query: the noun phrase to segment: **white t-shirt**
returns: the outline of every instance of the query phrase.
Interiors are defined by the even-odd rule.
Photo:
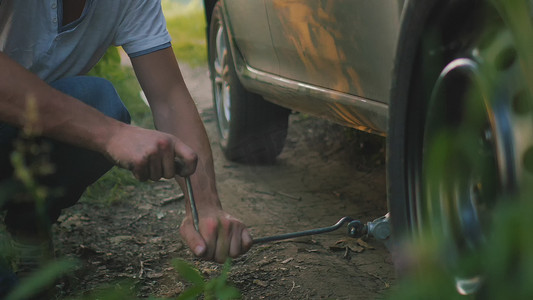
[[[169,47],[171,39],[166,28],[166,23],[161,8],[160,0],[86,0],[86,4],[80,19],[62,27],[62,0],[0,0],[0,50],[45,81],[51,82],[61,78],[83,74],[89,71],[103,55],[110,45],[121,46],[132,57],[138,56]]]

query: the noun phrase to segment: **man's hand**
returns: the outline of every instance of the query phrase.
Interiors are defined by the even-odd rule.
[[[150,179],[155,181],[164,178],[170,179],[177,175],[184,177],[190,175],[195,171],[197,162],[197,154],[180,140],[174,136],[160,131],[150,130],[128,125],[123,125],[117,132],[109,142],[106,151],[111,160],[121,167],[131,170],[137,179],[142,181]]]
[[[248,251],[252,245],[252,239],[245,225],[222,210],[217,210],[212,212],[200,212],[199,220],[200,234],[195,230],[191,216],[187,216],[182,223],[180,230],[181,235],[195,255],[203,258],[207,260],[213,260],[219,263],[224,263],[228,257],[234,258]]]

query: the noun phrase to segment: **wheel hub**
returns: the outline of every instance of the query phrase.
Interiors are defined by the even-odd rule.
[[[429,154],[424,162],[423,178],[425,194],[429,201],[419,203],[418,219],[422,221],[419,225],[425,227],[428,223],[453,245],[453,253],[465,249],[475,249],[484,239],[484,206],[494,202],[496,194],[491,191],[506,170],[498,167],[500,157],[506,158],[510,153],[502,153],[497,145],[499,141],[495,123],[500,121],[495,116],[490,102],[483,90],[483,79],[480,75],[478,66],[474,61],[467,59],[457,59],[448,64],[441,74],[433,91],[424,136],[423,152]]]
[[[428,231],[444,245],[448,262],[453,267],[465,253],[475,253],[485,242],[485,237],[495,222],[493,209],[508,196],[518,191],[524,175],[524,162],[533,147],[531,140],[533,123],[530,109],[521,109],[518,102],[524,86],[519,76],[520,68],[508,31],[501,31],[484,47],[474,48],[472,57],[453,60],[443,69],[432,92],[423,133],[420,196],[415,206],[418,232]],[[473,273],[456,277],[457,290],[463,294],[473,293],[481,283],[480,277]]]

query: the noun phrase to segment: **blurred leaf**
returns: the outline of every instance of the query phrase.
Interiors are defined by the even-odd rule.
[[[178,300],[184,300],[197,299],[203,292],[204,291],[203,286],[199,286],[195,285],[197,286],[192,286],[192,287],[182,292],[177,299]]]
[[[202,276],[198,270],[186,262],[182,260],[178,259],[174,259],[172,263],[173,266],[176,270],[182,277],[198,286],[203,289],[204,285],[205,285],[203,276]]]
[[[220,278],[214,278],[210,280],[205,284],[204,289],[206,291],[213,291],[218,283],[218,279]]]
[[[0,207],[3,207],[3,204],[10,200],[12,196],[18,192],[23,190],[23,186],[22,185],[19,181],[12,179],[6,179],[0,183]]]
[[[72,299],[81,300],[79,299],[88,300],[93,300],[97,299],[102,300],[118,300],[127,299],[129,300],[138,299],[135,295],[135,291],[134,287],[136,282],[132,280],[124,280],[126,281],[121,281],[112,285],[99,286],[88,294],[87,294],[82,297],[75,297]]]
[[[75,270],[79,264],[75,261],[68,259],[63,259],[61,260],[53,261],[43,267],[32,274],[27,278],[21,281],[19,285],[7,296],[6,300],[28,299],[36,295],[41,292],[45,291],[47,287],[53,286],[55,280],[64,275]]]
[[[237,288],[230,286],[226,286],[228,285],[222,287],[215,292],[216,298],[221,300],[234,299],[239,299],[242,297],[240,292]]]

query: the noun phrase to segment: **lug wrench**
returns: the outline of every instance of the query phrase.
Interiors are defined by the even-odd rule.
[[[276,235],[253,239],[253,244],[260,244],[270,242],[311,235],[327,233],[339,229],[344,223],[348,223],[347,227],[349,237],[358,238],[365,236],[372,236],[376,239],[387,244],[388,241],[391,234],[389,219],[389,213],[384,216],[376,219],[366,224],[364,224],[360,221],[347,216],[342,218],[334,225],[327,227],[319,228],[297,232]]]
[[[185,177],[185,180],[187,192],[190,204],[190,206],[193,218],[194,226],[197,232],[199,232],[199,220],[198,213],[195,202],[192,187],[190,180],[190,177]]]
[[[367,235],[371,235],[384,242],[389,238],[390,234],[389,214],[386,215],[366,224],[347,216],[342,218],[335,224],[331,226],[283,234],[252,239],[254,245],[299,237],[326,233],[338,230],[343,224],[348,223],[348,235],[351,237],[358,238]],[[189,177],[185,177],[187,192],[189,198],[191,210],[196,231],[199,231],[199,219],[191,183]]]
[[[365,235],[367,230],[366,224],[365,226],[358,220],[354,220],[353,218],[345,216],[346,217],[341,218],[337,223],[331,226],[290,233],[283,234],[264,237],[258,238],[253,239],[253,244],[261,244],[265,243],[293,238],[305,236],[326,233],[334,231],[340,228],[344,223],[348,223],[348,234],[352,237],[361,237]]]

